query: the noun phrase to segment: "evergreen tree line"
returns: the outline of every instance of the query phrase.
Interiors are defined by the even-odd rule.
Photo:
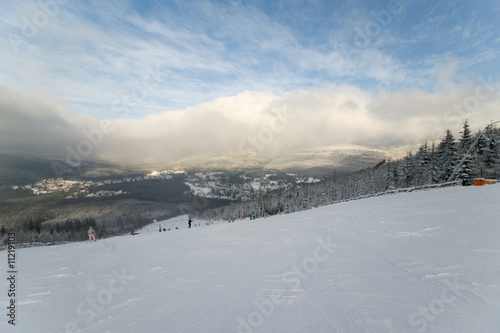
[[[40,244],[80,241],[88,240],[88,229],[92,226],[98,239],[128,233],[132,230],[136,230],[151,223],[151,219],[138,214],[133,216],[114,216],[98,224],[94,218],[74,219],[70,219],[63,222],[43,223],[41,219],[35,220],[31,219],[27,221],[19,228],[15,230],[7,230],[4,226],[0,227],[0,240],[5,239],[8,232],[14,232],[16,236],[16,243],[20,244],[25,243],[33,243]]]
[[[473,135],[466,120],[457,140],[449,129],[438,144],[423,142],[415,153],[409,152],[404,159],[393,161],[381,161],[371,168],[341,176],[334,176],[323,182],[295,188],[284,192],[278,191],[264,195],[253,201],[236,203],[223,207],[195,212],[196,217],[206,219],[237,218],[254,216],[258,217],[283,213],[289,213],[338,202],[398,189],[445,183],[455,181],[464,186],[472,185],[475,177],[500,179],[500,129],[489,126]]]

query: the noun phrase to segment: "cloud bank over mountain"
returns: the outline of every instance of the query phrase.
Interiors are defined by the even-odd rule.
[[[318,88],[294,90],[278,96],[270,92],[252,92],[246,91],[231,97],[224,97],[188,108],[149,115],[142,119],[120,119],[102,120],[86,115],[76,114],[69,111],[54,98],[25,92],[3,86],[0,90],[0,108],[3,114],[0,126],[0,149],[4,151],[23,151],[60,156],[79,155],[82,159],[95,158],[112,161],[142,163],[171,163],[188,158],[206,158],[225,155],[247,157],[265,156],[272,157],[311,147],[340,144],[354,144],[387,149],[398,146],[418,144],[424,141],[440,140],[445,130],[450,129],[458,134],[465,118],[469,120],[473,129],[477,130],[499,115],[500,99],[497,93],[500,88],[491,78],[483,78],[476,82],[469,81],[458,84],[450,80],[444,80],[435,93],[414,88],[396,92],[381,90],[377,95],[349,85],[331,85]]]

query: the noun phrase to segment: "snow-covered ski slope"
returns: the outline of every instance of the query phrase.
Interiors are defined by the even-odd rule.
[[[161,223],[183,225],[182,229],[159,233],[156,225],[136,235],[58,246],[17,250],[18,281],[17,315],[15,328],[7,323],[7,298],[8,282],[4,277],[0,283],[2,315],[0,332],[273,332],[399,332],[500,332],[500,184],[482,187],[459,187],[390,195],[339,204],[288,215],[218,224],[187,229],[186,217]],[[1,252],[1,270],[6,273],[7,255]]]

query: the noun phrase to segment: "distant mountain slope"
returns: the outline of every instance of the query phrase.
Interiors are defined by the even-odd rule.
[[[2,186],[17,185],[22,185],[32,183],[40,179],[47,178],[54,178],[55,174],[51,166],[51,160],[49,159],[31,154],[0,153],[0,189]]]
[[[62,177],[66,179],[78,179],[94,177],[94,178],[117,175],[125,173],[132,173],[134,170],[129,170],[125,167],[107,162],[103,161],[82,161],[79,166],[74,167],[63,162],[63,160],[39,155],[23,153],[0,153],[0,188],[7,186],[31,184],[42,179],[58,178],[57,168],[64,169]],[[56,168],[53,167],[56,162]]]
[[[404,157],[401,153],[402,149],[392,150],[387,150],[365,147],[357,145],[334,145],[328,146],[313,147],[296,151],[291,153],[274,157],[268,157],[260,155],[226,155],[213,157],[207,156],[196,156],[178,161],[175,166],[185,168],[219,170],[238,169],[260,169],[272,171],[280,170],[278,171],[296,172],[305,171],[313,169],[317,170],[326,169],[330,171],[334,169],[341,171],[357,171],[371,166],[383,159],[398,159]],[[170,168],[173,165],[167,163]]]
[[[264,166],[269,169],[278,169],[285,170],[296,169],[325,168],[323,167],[334,168],[343,171],[347,170],[354,171],[366,168],[371,166],[383,159],[392,158],[401,158],[402,156],[391,152],[378,149],[370,148],[357,145],[338,145],[336,146],[329,146],[315,147],[310,149],[298,151],[290,154],[280,156],[272,160]]]

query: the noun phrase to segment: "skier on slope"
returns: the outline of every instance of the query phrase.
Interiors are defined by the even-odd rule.
[[[91,225],[89,229],[88,228],[89,242],[93,240],[94,241],[96,241],[95,236],[95,232],[93,228],[92,227]]]
[[[193,219],[189,218],[188,223],[188,228],[191,228],[192,220]]]

